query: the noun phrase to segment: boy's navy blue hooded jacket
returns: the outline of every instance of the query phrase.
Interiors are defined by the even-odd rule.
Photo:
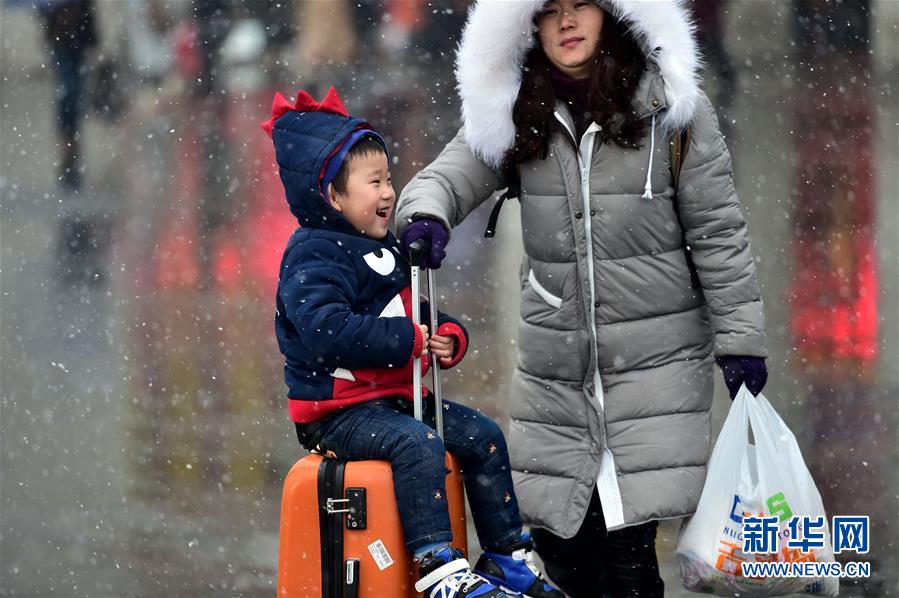
[[[291,420],[298,423],[314,422],[342,407],[385,396],[412,398],[412,358],[421,355],[423,376],[429,366],[422,335],[411,319],[410,265],[390,231],[383,240],[372,239],[359,232],[326,200],[321,184],[344,156],[363,130],[380,141],[366,121],[348,116],[333,87],[320,105],[302,91],[293,107],[280,94],[276,94],[272,119],[262,126],[272,137],[288,204],[301,225],[289,239],[280,268],[275,325],[279,346],[286,359],[285,372]],[[456,350],[449,368],[461,360],[467,348],[467,333],[460,322],[439,313],[437,334],[455,336]],[[428,306],[423,304],[421,314],[427,314]]]

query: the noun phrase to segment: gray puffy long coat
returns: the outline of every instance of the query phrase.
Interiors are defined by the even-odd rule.
[[[594,123],[579,141],[566,106],[556,105],[557,130],[551,137],[548,157],[520,164],[522,230],[525,254],[522,266],[519,357],[512,383],[509,440],[517,492],[525,522],[571,538],[581,526],[594,487],[598,490],[609,530],[652,520],[685,516],[694,512],[705,477],[710,445],[710,409],[713,393],[713,355],[767,356],[762,305],[745,225],[734,188],[731,164],[712,106],[699,89],[695,74],[698,62],[685,10],[676,2],[604,1],[603,8],[632,27],[649,56],[648,67],[632,105],[649,123],[647,135],[639,150],[602,143]],[[532,17],[543,1],[481,0],[470,14],[456,63],[465,126],[434,162],[418,174],[402,192],[396,216],[399,229],[416,217],[432,217],[452,228],[502,185],[496,169],[515,137],[510,113],[519,89],[523,56],[534,41]],[[692,141],[682,171],[678,195],[680,220],[675,212],[668,143],[673,131],[691,125]],[[684,227],[702,287],[692,288],[680,222]]]

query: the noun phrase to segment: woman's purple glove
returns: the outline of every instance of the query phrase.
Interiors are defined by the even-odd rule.
[[[429,269],[438,269],[442,261],[446,256],[445,248],[449,240],[449,233],[440,221],[428,218],[421,218],[413,221],[401,234],[401,248],[408,255],[410,245],[416,241],[421,240],[424,245],[422,257],[422,265]]]
[[[746,384],[748,390],[754,395],[758,395],[765,386],[768,376],[768,371],[764,358],[748,356],[723,356],[715,359],[722,370],[725,382],[732,400],[735,398],[742,384]]]

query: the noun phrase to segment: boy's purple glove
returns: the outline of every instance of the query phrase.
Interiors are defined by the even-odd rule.
[[[742,384],[746,384],[748,390],[754,395],[758,395],[765,386],[768,376],[768,371],[764,358],[748,356],[724,356],[716,358],[716,362],[722,370],[725,382],[732,400],[735,398]]]
[[[421,218],[413,221],[401,234],[401,246],[404,253],[409,254],[409,246],[416,241],[421,240],[425,246],[422,257],[422,265],[429,269],[438,269],[442,261],[446,256],[445,248],[449,240],[449,233],[440,221],[428,218]]]

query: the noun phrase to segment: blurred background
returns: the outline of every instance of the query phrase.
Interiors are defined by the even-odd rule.
[[[335,84],[351,113],[367,117],[392,145],[394,182],[399,189],[440,151],[460,125],[452,58],[469,2],[409,0],[3,0],[0,4],[0,307],[0,460],[0,596],[273,596],[275,592],[280,484],[300,452],[286,409],[281,360],[272,327],[277,269],[284,243],[296,224],[286,208],[270,142],[258,125],[268,118],[274,90],[293,96],[300,87],[318,97]],[[795,432],[829,514],[870,514],[874,578],[842,588],[845,596],[886,596],[899,594],[899,427],[899,3],[894,0],[693,0],[706,62],[705,82],[726,132],[766,302],[771,355],[767,395]],[[439,277],[442,306],[462,318],[473,336],[469,358],[446,378],[447,395],[508,423],[508,388],[515,352],[521,234],[513,205],[504,209],[497,239],[485,240],[486,207],[457,229]],[[673,555],[677,523],[660,527],[659,549],[669,596],[684,596]],[[719,378],[715,406],[716,432],[730,403]]]

